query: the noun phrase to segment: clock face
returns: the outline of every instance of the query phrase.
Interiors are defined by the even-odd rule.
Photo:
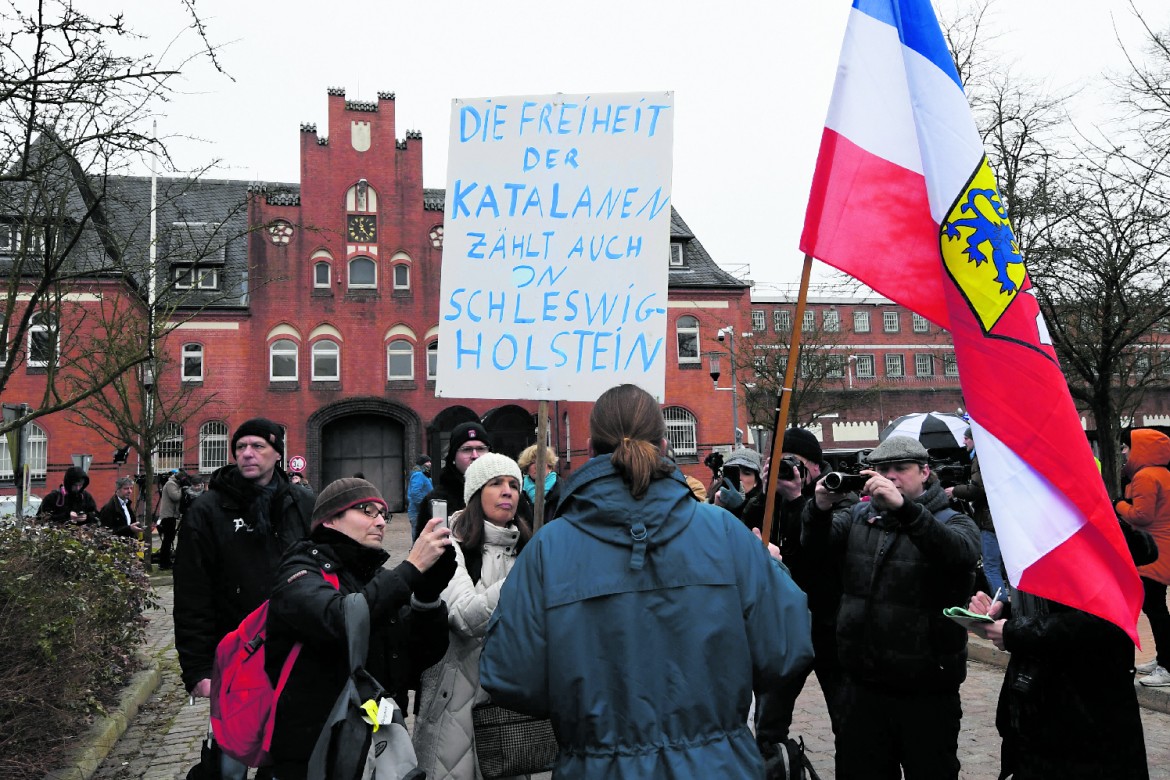
[[[362,242],[372,242],[376,241],[376,220],[374,216],[366,215],[349,215],[348,220],[348,229],[347,233],[349,241]]]

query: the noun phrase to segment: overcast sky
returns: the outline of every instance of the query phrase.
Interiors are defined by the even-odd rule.
[[[348,99],[374,100],[378,91],[395,92],[398,135],[415,128],[424,134],[424,185],[444,188],[451,99],[501,95],[672,90],[676,94],[673,203],[717,262],[729,268],[748,265],[761,293],[798,282],[801,257],[798,246],[805,204],[850,2],[844,0],[743,0],[722,6],[706,0],[558,2],[554,0],[323,2],[252,0],[194,0],[229,78],[200,63],[188,67],[160,123],[160,133],[192,135],[202,141],[172,145],[180,164],[192,168],[219,159],[215,177],[296,182],[300,122],[314,122],[325,132],[327,86],[345,87]],[[1107,91],[1093,88],[1104,72],[1125,67],[1113,30],[1137,52],[1141,35],[1127,0],[996,0],[993,23],[1003,33],[994,45],[1023,72],[1056,88],[1085,85],[1077,108],[1086,123],[1106,115]],[[179,0],[79,0],[79,8],[122,12],[152,52],[171,51],[170,64],[198,46]],[[1135,0],[1136,6],[1157,29],[1170,25],[1166,0]]]

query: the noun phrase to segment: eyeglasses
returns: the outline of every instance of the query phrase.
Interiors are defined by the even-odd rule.
[[[372,519],[380,516],[388,520],[390,515],[387,510],[382,504],[374,502],[366,502],[353,507],[359,510]]]
[[[486,445],[475,446],[473,445],[467,445],[460,447],[457,451],[458,454],[482,456],[490,451]]]

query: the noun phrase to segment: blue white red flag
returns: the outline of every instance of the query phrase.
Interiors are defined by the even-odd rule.
[[[982,473],[1010,581],[1021,589],[1097,615],[1117,624],[1135,639],[1143,590],[1069,393],[959,78],[929,0],[854,0],[815,172],[800,249],[864,282],[873,289],[951,331],[965,402],[972,420]]]

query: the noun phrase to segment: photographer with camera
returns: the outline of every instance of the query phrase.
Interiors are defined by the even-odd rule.
[[[763,493],[761,475],[761,459],[758,452],[742,447],[729,455],[722,468],[722,478],[718,488],[714,492],[712,503],[726,509],[742,521],[750,528],[761,528],[766,497]]]

